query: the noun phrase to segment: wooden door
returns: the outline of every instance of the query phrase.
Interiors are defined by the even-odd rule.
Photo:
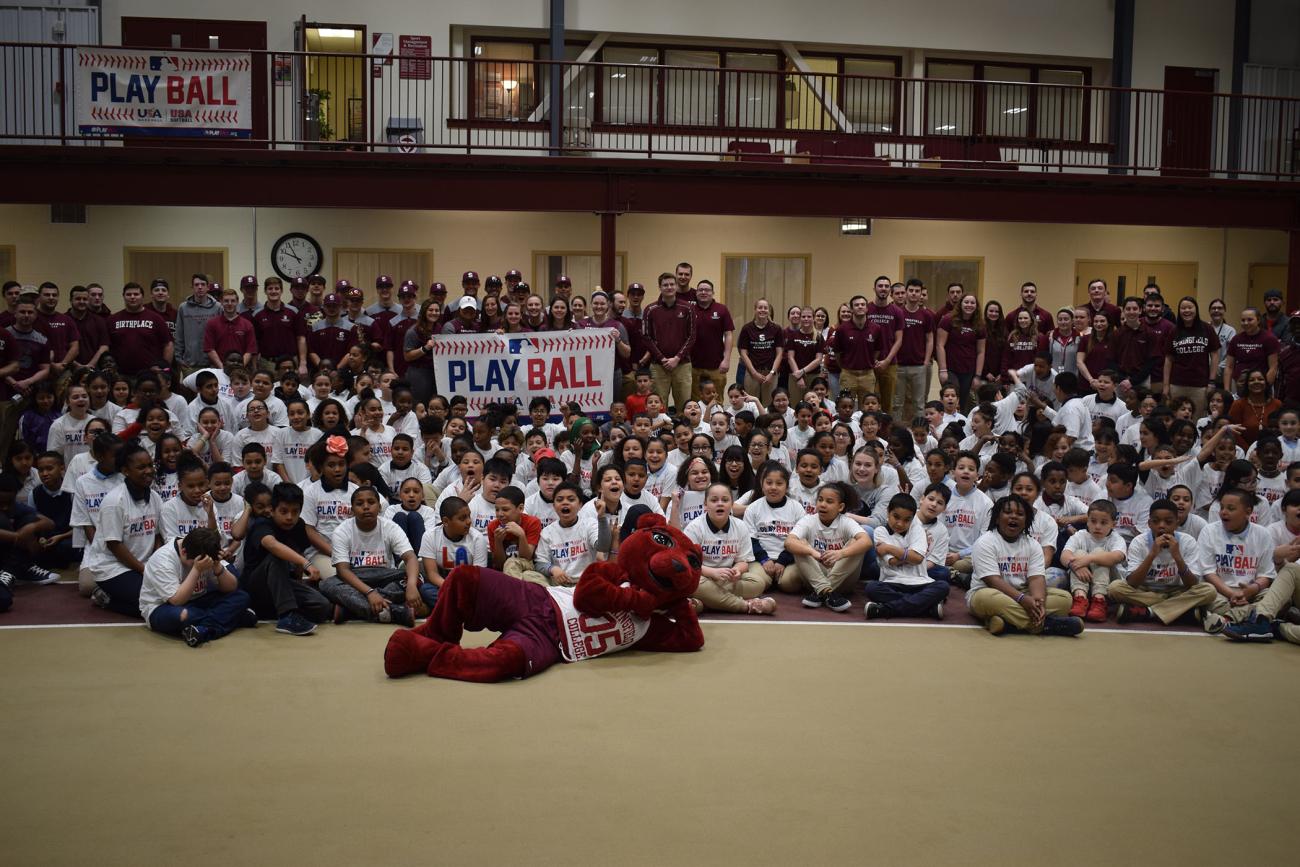
[[[227,286],[227,266],[228,250],[224,248],[159,248],[127,247],[124,252],[124,282],[135,282],[145,287],[146,303],[150,300],[149,288],[152,281],[160,277],[168,281],[169,289],[169,299],[174,306],[190,295],[191,280],[194,273],[206,274],[210,281]]]
[[[1153,282],[1160,287],[1162,296],[1170,307],[1176,307],[1177,300],[1185,296],[1196,297],[1197,291],[1199,265],[1193,262],[1152,262],[1139,264],[1138,284],[1133,288],[1139,293],[1145,285]]]
[[[268,137],[267,112],[267,91],[266,22],[165,18],[122,17],[122,47],[170,49],[208,49],[213,47],[213,36],[217,50],[252,51],[252,138],[248,140],[232,139],[168,139],[168,146],[203,147],[265,147]],[[127,138],[126,144],[150,144]]]
[[[1247,296],[1247,305],[1263,310],[1263,297],[1265,292],[1271,289],[1275,289],[1283,293],[1285,299],[1287,291],[1288,269],[1287,264],[1254,263],[1249,266],[1249,278]]]
[[[1113,302],[1118,303],[1126,295],[1141,291],[1141,285],[1137,285],[1140,269],[1138,263],[1112,260],[1076,260],[1074,303],[1077,306],[1088,303],[1087,287],[1090,282],[1101,279],[1105,281]]]
[[[1162,134],[1161,175],[1188,176],[1204,176],[1209,173],[1214,139],[1214,101],[1213,96],[1216,70],[1166,66],[1165,71]]]

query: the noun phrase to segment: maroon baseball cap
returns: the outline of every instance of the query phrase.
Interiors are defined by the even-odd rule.
[[[248,289],[254,289],[258,288],[258,281],[256,277],[252,275],[246,275],[241,278],[240,285],[241,290]]]
[[[294,278],[291,282],[291,289],[306,289],[308,286],[308,279],[300,276]]]
[[[209,283],[209,293],[219,296],[223,290],[221,284],[214,281]]]
[[[522,280],[522,273],[517,269],[512,269],[507,271],[505,277],[506,280]]]
[[[307,278],[307,283],[310,285],[319,285],[323,286],[326,285],[326,279],[321,274],[313,274]]]
[[[440,282],[434,282],[430,288],[430,295],[446,295],[447,291],[447,288],[445,284]]]
[[[337,306],[342,304],[342,299],[339,294],[332,292],[325,295],[323,299],[323,305],[333,305]]]
[[[388,275],[381,275],[376,278],[375,284],[376,288],[391,287],[395,284],[392,277]]]
[[[570,279],[567,275],[561,275],[556,279],[555,285],[557,286],[571,287],[572,283]]]
[[[364,300],[364,292],[358,287],[353,286],[347,289],[346,296],[349,301],[360,301]]]
[[[486,288],[493,288],[500,289],[503,285],[501,278],[495,275],[493,275],[488,277],[484,284]]]
[[[645,289],[644,285],[638,282],[631,282],[627,288],[627,294],[645,294]]]
[[[414,281],[406,280],[401,285],[398,290],[399,296],[408,297],[413,297],[418,295],[418,286]]]
[[[352,288],[352,284],[347,279],[341,279],[336,282],[334,289],[334,293],[345,294]]]
[[[466,271],[462,276],[462,284],[471,282],[476,283],[480,282],[480,279],[476,271]]]

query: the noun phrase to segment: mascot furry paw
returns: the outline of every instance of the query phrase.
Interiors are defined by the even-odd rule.
[[[431,676],[478,682],[492,682],[535,675],[559,661],[573,662],[632,648],[669,652],[697,651],[704,645],[703,635],[689,598],[698,586],[702,561],[701,549],[682,532],[667,525],[662,516],[650,514],[639,518],[636,530],[622,542],[615,562],[598,562],[588,567],[575,587],[544,587],[477,566],[460,566],[449,572],[432,613],[420,627],[394,632],[385,651],[385,672],[392,678],[423,671]],[[465,648],[459,643],[465,630],[494,630],[502,635],[487,648]]]

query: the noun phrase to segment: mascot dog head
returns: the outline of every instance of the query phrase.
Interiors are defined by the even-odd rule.
[[[644,514],[637,520],[636,528],[619,546],[617,561],[630,584],[655,597],[658,608],[666,608],[692,595],[697,589],[701,574],[702,552],[698,545],[678,529],[669,526],[661,514]]]

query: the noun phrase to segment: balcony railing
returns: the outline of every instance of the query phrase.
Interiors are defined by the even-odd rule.
[[[1300,99],[1017,82],[887,78],[780,70],[452,58],[419,58],[300,52],[213,52],[185,49],[186,53],[240,58],[249,65],[253,94],[243,137],[202,140],[197,146],[382,152],[541,155],[737,160],[741,162],[1049,172],[1129,174],[1300,181]],[[78,53],[94,47],[0,43],[0,143],[97,146],[195,146],[194,140],[164,139],[146,132],[88,131],[77,123]]]

